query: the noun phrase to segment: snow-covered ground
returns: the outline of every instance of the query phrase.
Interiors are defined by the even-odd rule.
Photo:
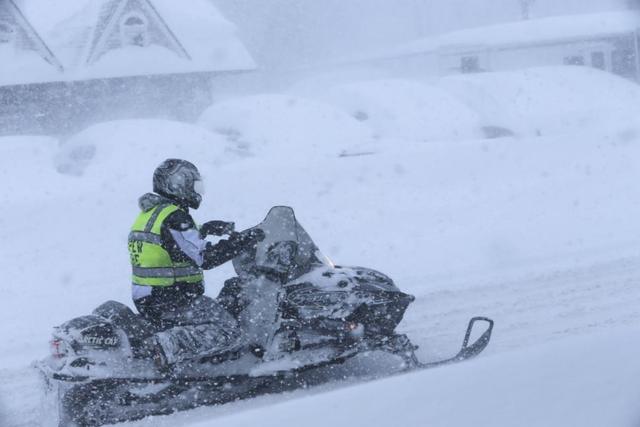
[[[0,283],[0,313],[2,348],[0,355],[0,420],[2,426],[38,426],[46,417],[39,409],[40,384],[29,363],[46,355],[51,326],[88,312],[108,298],[130,303],[127,233],[137,211],[137,197],[151,186],[151,173],[159,157],[180,155],[195,162],[204,172],[208,191],[196,218],[234,220],[240,229],[259,222],[273,204],[293,205],[299,219],[322,250],[339,264],[371,266],[392,276],[401,288],[418,296],[401,327],[421,348],[418,355],[425,361],[454,353],[469,316],[488,315],[496,320],[495,336],[485,355],[466,364],[363,383],[357,379],[290,393],[135,422],[128,426],[304,425],[565,426],[632,426],[640,424],[637,331],[640,322],[640,238],[637,234],[640,204],[640,122],[623,119],[584,129],[577,123],[556,134],[490,140],[474,139],[424,142],[395,135],[374,138],[368,126],[329,104],[279,95],[233,100],[213,107],[200,121],[208,129],[163,122],[115,122],[91,129],[66,143],[61,151],[51,148],[55,141],[37,138],[0,138],[3,184],[0,197],[7,208],[0,219],[0,252],[6,279]],[[229,265],[207,273],[208,294],[216,296],[223,279],[233,274]],[[85,162],[81,175],[57,173],[62,159]],[[338,156],[349,142],[367,147],[366,155]],[[628,110],[640,107],[629,96],[625,102]],[[95,147],[73,154],[71,147]],[[143,155],[153,143],[153,156]],[[296,120],[295,126],[286,127],[287,119]],[[631,91],[638,88],[618,79]]]

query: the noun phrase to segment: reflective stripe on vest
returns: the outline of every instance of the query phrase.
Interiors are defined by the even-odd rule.
[[[166,287],[171,286],[178,282],[189,283],[195,283],[202,282],[204,277],[201,269],[188,262],[174,262],[166,249],[162,245],[161,232],[163,223],[167,217],[179,209],[176,205],[164,204],[140,214],[135,222],[129,235],[129,249],[132,267],[132,283],[136,285]]]
[[[138,232],[132,231],[129,235],[129,242],[138,242],[149,243],[158,245],[162,245],[162,240],[160,235],[152,234],[154,233]]]
[[[200,274],[200,268],[191,266],[187,267],[164,268],[156,267],[147,268],[145,267],[139,267],[133,266],[133,275],[134,275],[140,278],[164,278],[179,277],[194,276]]]

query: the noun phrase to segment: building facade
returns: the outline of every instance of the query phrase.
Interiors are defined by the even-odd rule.
[[[413,77],[431,76],[435,77],[455,74],[515,70],[533,67],[569,65],[576,66],[589,66],[640,82],[640,14],[634,11],[623,11],[549,17],[489,26],[454,32],[417,40],[377,54],[359,58],[358,62],[373,65],[397,75],[402,74]]]
[[[208,0],[191,0],[186,3],[169,0],[75,0],[71,2],[0,0],[0,60],[3,64],[0,74],[0,134],[37,133],[64,135],[78,130],[94,122],[127,118],[163,118],[193,121],[212,101],[212,95],[217,83],[235,75],[256,69],[253,59],[235,34],[235,27],[223,18]]]

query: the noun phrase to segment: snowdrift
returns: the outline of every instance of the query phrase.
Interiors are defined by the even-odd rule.
[[[441,79],[440,86],[448,90],[481,115],[483,122],[487,125],[500,126],[521,135],[556,135],[579,131],[595,131],[604,127],[614,127],[636,118],[640,103],[640,86],[620,77],[591,68],[574,66],[576,67],[542,67],[520,71],[485,73],[448,77]]]

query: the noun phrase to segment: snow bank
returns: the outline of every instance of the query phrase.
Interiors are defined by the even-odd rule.
[[[485,73],[447,77],[441,80],[440,85],[462,100],[481,115],[483,122],[492,125],[498,125],[524,135],[549,135],[592,130],[604,127],[621,125],[635,118],[640,107],[640,86],[624,79],[602,71],[585,67],[540,67],[521,71]]]
[[[296,396],[291,400],[207,420],[204,414],[192,414],[189,425],[193,427],[207,427],[222,424],[228,427],[256,425],[267,426],[297,426],[304,420],[304,426],[313,427],[362,425],[370,427],[407,426],[458,427],[477,426],[564,427],[568,426],[599,427],[606,426],[629,427],[636,426],[639,418],[637,403],[640,399],[637,379],[640,375],[640,346],[628,344],[636,340],[636,329],[621,329],[609,333],[571,339],[511,353],[505,353],[456,366],[415,373],[309,396]],[[611,352],[618,348],[626,349],[617,353],[613,365]]]
[[[327,104],[292,96],[271,94],[245,97],[217,103],[204,112],[199,121],[201,125],[210,130],[225,135],[230,142],[234,144],[237,152],[243,155],[272,158],[277,157],[292,160],[309,160],[318,157],[335,157],[344,151],[352,149],[368,142],[371,136],[370,131],[346,113]]]
[[[347,84],[334,87],[320,95],[321,99],[342,108],[358,120],[372,127],[378,137],[408,139],[420,141],[472,139],[480,136],[480,120],[478,114],[446,92],[439,88],[407,80],[380,80]]]
[[[65,141],[56,156],[56,167],[59,172],[69,175],[87,175],[86,181],[95,183],[99,181],[104,185],[111,187],[137,181],[137,177],[148,175],[164,159],[172,157],[184,158],[202,163],[204,168],[213,167],[225,161],[226,140],[199,127],[179,122],[159,120],[124,120],[103,123],[94,125]]]

